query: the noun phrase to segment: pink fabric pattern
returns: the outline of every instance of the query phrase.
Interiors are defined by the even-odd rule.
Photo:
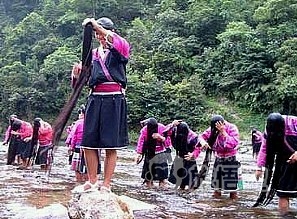
[[[78,145],[80,145],[81,141],[82,141],[84,125],[84,119],[78,119],[74,124],[71,130],[71,134],[70,132],[71,138],[71,146],[69,146],[73,149]]]
[[[112,43],[113,48],[114,48],[122,55],[126,58],[128,58],[130,55],[130,46],[128,42],[123,38],[115,33],[113,33],[113,45]]]
[[[66,130],[67,134],[68,134],[66,139],[65,142],[66,145],[70,145],[71,143],[72,135],[71,134],[71,130],[73,126],[68,126]]]
[[[22,139],[24,139],[28,137],[31,137],[33,133],[33,128],[31,124],[27,122],[21,120],[21,127],[19,131],[18,131],[21,138]]]

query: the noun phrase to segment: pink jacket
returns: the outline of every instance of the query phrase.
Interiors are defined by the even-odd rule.
[[[285,120],[285,135],[296,136],[297,136],[297,117],[293,116],[283,116],[283,117]],[[267,139],[263,138],[261,146],[257,159],[257,166],[260,167],[264,167],[266,164],[266,155],[267,147],[266,140]]]
[[[53,132],[52,127],[48,122],[42,121],[40,123],[41,125],[39,129],[39,133],[38,137],[39,143],[41,147],[44,146],[51,145],[52,143]]]
[[[28,122],[22,121],[21,119],[21,128],[17,131],[19,134],[22,140],[23,139],[24,139],[28,137],[31,137],[33,133],[33,129],[32,125]]]
[[[71,134],[71,130],[73,126],[73,125],[69,126],[68,126],[66,130],[67,134],[68,134],[66,139],[65,142],[66,145],[70,145],[71,143],[72,135]]]
[[[233,124],[226,121],[225,122],[225,128],[227,135],[227,137],[223,137],[225,136],[219,134],[212,148],[214,150],[216,158],[217,157],[223,158],[226,157],[235,156],[237,153],[237,149],[239,142],[239,132],[237,126]],[[202,139],[206,142],[209,138],[211,133],[211,129],[210,127],[204,131],[199,137],[198,141],[199,143]],[[194,151],[194,157],[196,158],[199,156],[200,152],[200,147],[196,147]]]
[[[127,58],[130,56],[130,46],[128,42],[125,39],[113,32],[113,39],[112,48],[116,49],[120,54]],[[98,49],[94,49],[93,48],[92,53],[93,60],[97,60],[100,61],[100,59],[101,59],[99,54]],[[106,54],[105,56],[107,56]]]
[[[69,146],[73,149],[78,146],[79,147],[81,143],[83,135],[84,123],[84,119],[82,118],[83,119],[78,119],[74,124],[72,128],[70,133],[71,139],[71,146]]]
[[[145,140],[146,142],[147,136],[147,126],[145,126],[141,129],[140,133],[140,137],[139,135],[136,151],[138,154],[142,154],[143,152],[143,148]],[[165,141],[166,142],[159,142],[158,140],[156,147],[155,153],[157,154],[163,152],[165,152],[167,148],[171,146],[171,142],[169,137],[167,137]],[[162,135],[166,127],[163,124],[159,123],[158,124],[158,133]]]

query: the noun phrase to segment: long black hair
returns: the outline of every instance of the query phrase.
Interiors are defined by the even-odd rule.
[[[147,152],[148,157],[151,158],[155,155],[155,149],[157,144],[157,140],[152,137],[153,133],[158,133],[158,123],[156,119],[154,118],[150,118],[147,124],[147,138],[145,144]]]
[[[272,113],[267,117],[266,128],[266,132],[264,136],[266,139],[266,151],[267,149],[266,164],[269,165],[273,165],[274,163],[274,159],[277,152],[284,148],[285,144],[285,121],[281,114],[279,113]]]
[[[82,58],[82,71],[74,86],[73,90],[69,98],[67,103],[66,103],[53,123],[53,145],[57,145],[61,137],[64,128],[79,98],[81,92],[88,80],[91,72],[92,54],[92,40],[93,28],[91,23],[87,23],[84,29],[83,39]]]
[[[285,121],[280,113],[272,113],[267,117],[266,126],[266,132],[264,133],[264,137],[266,140],[266,162],[263,182],[261,191],[259,197],[253,207],[257,207],[259,204],[263,204],[264,206],[268,205],[274,196],[275,195],[278,183],[281,176],[281,167],[282,159],[279,152],[283,149],[286,143],[285,138]],[[268,190],[270,183],[271,184],[269,192]]]
[[[180,156],[184,156],[188,152],[187,148],[188,142],[189,127],[186,122],[182,122],[178,124],[176,128],[176,133],[175,138],[173,144],[175,145],[173,145],[176,150],[179,154]]]

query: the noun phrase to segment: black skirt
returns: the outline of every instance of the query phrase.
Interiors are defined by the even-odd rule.
[[[40,146],[38,149],[37,155],[36,157],[35,164],[40,165],[48,165],[52,164],[53,160],[53,149],[52,145],[48,145],[44,146]]]
[[[23,158],[24,153],[25,155],[27,144],[28,143],[23,140],[20,140],[19,143],[17,150],[17,155],[21,156]]]
[[[31,141],[25,142],[26,141],[22,141],[21,144],[22,145],[21,158],[24,159],[31,158],[33,151],[31,143]]]
[[[93,149],[118,149],[125,148],[128,144],[128,136],[127,113],[127,106],[126,99],[124,95],[125,94],[104,95],[95,95],[91,94],[88,98],[86,109],[84,124],[84,130],[83,137],[81,145],[82,148]]]
[[[297,196],[297,163],[290,164],[286,162],[282,164],[281,171],[282,175],[279,181],[279,185],[277,189],[277,196],[281,197],[285,197],[296,198]]]
[[[12,136],[9,143],[7,159],[7,165],[11,165],[14,164],[15,160],[15,156],[19,153],[17,151],[20,143],[21,141],[22,140],[18,137],[14,135],[12,135]]]
[[[280,162],[281,168],[279,182],[277,188],[277,195],[280,197],[290,197],[292,198],[297,197],[297,163],[290,164],[286,162],[293,153],[291,150],[282,150],[280,156],[282,157],[282,161]],[[296,151],[297,149],[297,136],[291,136],[289,135],[285,137],[288,143],[292,148],[292,149]]]
[[[188,161],[180,157],[176,156],[173,163],[170,173],[168,181],[176,185],[176,187],[178,187],[185,188],[183,187],[188,186],[190,187],[193,185],[195,177],[198,175],[198,171],[196,161]]]
[[[237,190],[238,178],[238,169],[240,166],[240,162],[237,161],[235,156],[231,156],[233,157],[223,158],[216,158],[214,164],[212,177],[211,186],[213,188],[216,190],[235,191]]]
[[[158,153],[160,154],[156,154],[152,159],[147,158],[147,156],[145,156],[144,162],[142,170],[141,179],[142,177],[145,181],[162,180],[167,179],[168,177],[168,171],[167,154],[165,153]]]

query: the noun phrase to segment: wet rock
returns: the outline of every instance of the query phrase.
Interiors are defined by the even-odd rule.
[[[22,212],[14,217],[12,218],[15,219],[69,219],[68,212],[67,208],[64,206],[60,204],[53,204],[51,205],[50,205],[41,209],[37,209],[33,210],[32,209],[28,209],[28,211]]]
[[[74,195],[70,201],[68,207],[69,215],[71,219],[88,219],[92,218],[109,219],[132,219],[134,218],[132,210],[129,207],[120,197],[115,194],[111,192],[101,191],[93,191],[95,192],[83,193],[78,195]]]

